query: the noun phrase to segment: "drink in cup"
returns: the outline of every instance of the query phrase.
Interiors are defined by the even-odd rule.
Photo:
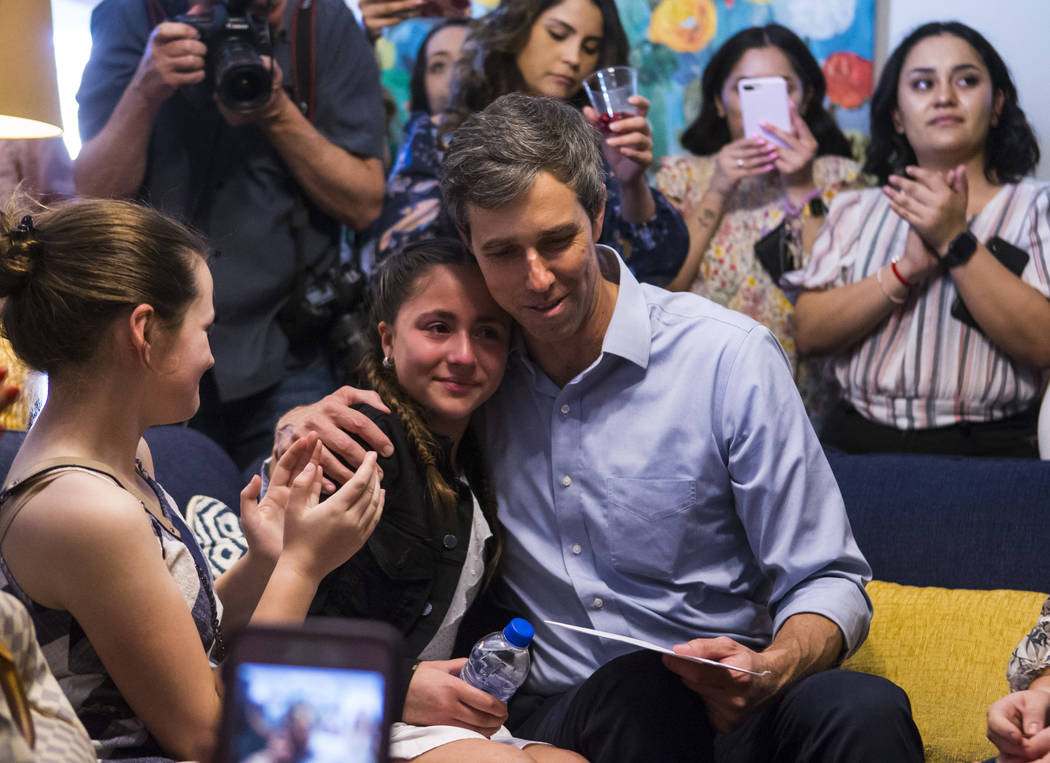
[[[608,134],[611,123],[637,114],[637,108],[629,102],[629,98],[637,93],[637,72],[633,67],[616,66],[597,70],[584,80],[584,86],[589,99],[599,118],[599,127],[604,132]]]

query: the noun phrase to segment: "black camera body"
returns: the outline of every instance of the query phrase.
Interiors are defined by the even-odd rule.
[[[261,60],[261,55],[271,55],[272,51],[268,20],[247,13],[250,0],[222,0],[205,12],[180,14],[173,20],[195,27],[200,39],[207,47],[206,74],[203,86],[209,93],[215,92],[221,103],[231,110],[244,113],[253,111],[269,101],[272,85],[272,72]]]
[[[368,306],[366,277],[353,262],[340,262],[320,274],[307,271],[303,280],[279,314],[278,320],[285,334],[293,343],[311,339],[325,342],[349,378],[368,345]]]

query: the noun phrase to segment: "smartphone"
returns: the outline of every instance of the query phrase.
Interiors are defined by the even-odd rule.
[[[774,125],[787,132],[792,131],[786,81],[780,77],[742,78],[737,84],[745,136],[750,137],[763,137],[782,147],[786,147],[783,141],[758,126],[763,122]]]
[[[989,240],[986,244],[988,251],[1016,276],[1021,276],[1030,258],[1028,253],[997,236]],[[975,329],[984,333],[958,294],[953,301],[950,313],[952,317]]]
[[[468,18],[471,16],[471,0],[427,0],[420,8],[419,15],[423,17]]]
[[[215,761],[219,763],[257,763],[280,760],[308,760],[320,763],[386,763],[388,759],[389,727],[393,719],[392,699],[401,644],[400,634],[387,623],[336,618],[311,618],[300,626],[247,626],[233,639],[223,669],[225,684],[224,706]]]

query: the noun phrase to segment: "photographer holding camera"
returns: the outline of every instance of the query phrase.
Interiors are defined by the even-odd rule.
[[[383,195],[383,112],[377,67],[370,47],[343,0],[212,0],[190,7],[188,0],[103,0],[92,13],[92,52],[78,93],[80,130],[85,142],[73,168],[78,193],[89,196],[138,198],[200,229],[213,245],[216,320],[210,338],[217,365],[201,380],[201,409],[192,423],[221,443],[242,466],[268,449],[275,419],[288,408],[317,399],[333,387],[332,353],[325,340],[329,327],[349,305],[339,296],[351,293],[355,275],[339,264],[341,225],[361,230],[380,213]]]

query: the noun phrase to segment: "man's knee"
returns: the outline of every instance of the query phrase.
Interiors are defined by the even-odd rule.
[[[879,676],[845,670],[829,670],[811,676],[800,682],[790,694],[790,701],[796,706],[794,710],[825,717],[830,714],[845,721],[855,719],[869,723],[882,719],[891,720],[898,717],[911,718],[910,703],[906,693],[894,683]]]
[[[786,744],[782,748],[798,759],[868,761],[889,760],[902,761],[922,760],[921,740],[911,716],[910,702],[905,692],[887,679],[878,676],[843,670],[832,670],[816,674],[801,681],[789,690],[777,710],[776,735]]]
[[[684,686],[679,678],[664,666],[658,654],[651,652],[636,652],[616,659],[601,667],[577,689],[560,720],[558,732],[551,741],[580,752],[591,761],[612,761],[704,759],[703,750],[710,748],[714,736],[699,696]]]

